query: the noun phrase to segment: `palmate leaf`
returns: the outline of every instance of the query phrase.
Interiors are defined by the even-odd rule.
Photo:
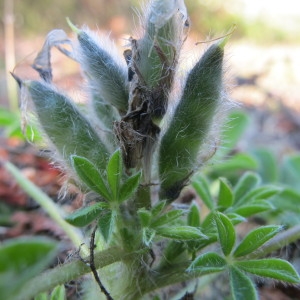
[[[238,268],[231,266],[230,269],[230,283],[232,295],[234,300],[258,300],[258,296],[254,285],[250,278],[238,269]]]
[[[161,236],[172,239],[179,240],[190,240],[207,239],[207,236],[206,236],[198,229],[194,227],[188,226],[174,226],[170,227],[160,227],[156,229],[156,233]]]
[[[208,252],[197,257],[192,263],[187,270],[187,272],[194,272],[198,275],[204,275],[217,272],[220,272],[226,269],[227,263],[225,259],[218,254],[213,252]]]
[[[197,178],[194,178],[196,179],[192,181],[192,185],[195,190],[200,197],[201,199],[210,210],[213,210],[214,206],[214,202],[210,192],[209,189],[208,183],[207,182],[203,177],[197,176]]]
[[[259,176],[257,174],[250,172],[246,172],[240,179],[234,188],[234,206],[239,206],[245,196],[259,184],[260,180]]]
[[[274,206],[270,203],[263,200],[261,201],[256,201],[252,202],[248,205],[244,205],[234,210],[235,213],[243,217],[248,217],[256,214],[274,209]]]
[[[108,182],[113,198],[115,202],[119,197],[120,182],[122,174],[122,163],[120,149],[119,149],[113,153],[109,160],[107,167],[107,178]]]
[[[218,206],[222,208],[227,208],[231,206],[233,202],[233,194],[230,186],[229,185],[229,184],[225,178],[221,178],[219,179],[220,183],[220,186],[218,200]]]
[[[291,155],[284,158],[283,163],[281,169],[280,176],[281,182],[297,191],[299,194],[300,190],[299,184],[300,176],[300,155],[298,154],[294,154],[296,155]]]
[[[86,158],[80,156],[74,155],[71,158],[72,165],[74,169],[79,177],[83,182],[85,184],[92,190],[101,195],[104,199],[109,200],[112,198],[103,178],[95,166]]]
[[[255,159],[248,154],[246,153],[238,153],[232,157],[220,163],[215,165],[213,168],[213,172],[218,174],[221,173],[226,175],[230,172],[235,172],[238,170],[256,170],[257,166],[257,163]]]
[[[219,241],[221,245],[222,250],[225,256],[229,255],[230,254],[235,243],[236,238],[235,231],[234,227],[229,218],[225,215],[219,212],[215,214],[215,222],[216,222],[219,239]]]
[[[246,222],[247,220],[246,218],[236,213],[228,213],[225,215],[229,218],[233,225],[236,225],[243,222]]]
[[[138,172],[127,179],[122,185],[119,192],[119,199],[118,197],[119,203],[121,203],[130,198],[136,191],[138,187],[140,180],[141,176],[141,172]]]
[[[49,239],[43,238],[31,237],[29,238],[22,238],[14,239],[3,244],[0,249],[0,283],[1,299],[13,299],[17,292],[25,283],[36,275],[40,274],[49,264],[54,258],[57,251],[57,247],[55,242]]]
[[[159,215],[160,214],[161,214],[165,207],[167,202],[165,201],[167,200],[161,200],[163,201],[158,201],[152,208],[151,210],[152,214],[154,217]]]
[[[108,209],[108,204],[103,202],[101,202],[77,210],[66,217],[65,220],[72,225],[78,227],[83,227],[89,224],[99,217],[101,213],[104,209]]]
[[[223,157],[225,156],[233,149],[240,139],[245,131],[248,125],[250,120],[249,116],[245,113],[241,111],[232,111],[228,116],[228,120],[224,125],[224,127],[222,131],[224,135],[224,137],[222,143],[217,152],[217,157]]]
[[[283,281],[294,284],[299,284],[300,280],[299,276],[293,266],[288,262],[281,259],[271,258],[269,259],[250,260],[244,261],[239,261],[235,263],[237,267],[245,271],[256,275],[270,278]]]
[[[111,236],[114,229],[115,221],[115,213],[112,211],[108,210],[108,211],[103,212],[99,218],[98,225],[101,233],[105,241],[108,242]]]
[[[252,152],[259,164],[258,170],[257,171],[260,175],[264,183],[275,183],[279,181],[279,168],[277,159],[274,153],[272,150],[265,148],[258,148],[260,149],[256,149]]]
[[[142,227],[147,227],[149,226],[151,221],[152,215],[150,211],[143,208],[141,209],[139,209],[137,213],[138,213],[138,216]]]
[[[165,225],[174,221],[183,215],[184,211],[179,209],[175,210],[172,210],[162,215],[153,221],[150,226],[153,228],[156,228]]]
[[[268,199],[281,192],[282,190],[283,189],[277,186],[267,185],[265,185],[260,187],[255,188],[248,193],[243,197],[238,200],[238,205],[240,206],[245,204],[245,205],[257,200],[264,200]]]
[[[66,298],[66,293],[64,285],[59,285],[61,286],[58,286],[52,291],[51,295],[50,300],[65,300]]]
[[[34,300],[48,300],[48,293],[44,292],[46,293],[41,293],[34,297]]]
[[[187,218],[187,224],[190,226],[196,227],[200,227],[201,222],[200,221],[200,213],[198,205],[196,203],[192,203],[192,205],[190,207]]]
[[[239,257],[247,255],[253,252],[273,237],[282,230],[282,226],[272,225],[267,225],[269,226],[264,226],[253,230],[249,233],[246,236],[237,247],[233,253],[234,257]]]

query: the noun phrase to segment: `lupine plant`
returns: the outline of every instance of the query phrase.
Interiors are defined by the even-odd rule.
[[[19,299],[39,298],[38,292],[46,292],[73,279],[92,272],[101,292],[99,298],[112,299],[184,299],[200,298],[203,278],[216,279],[219,273],[228,274],[228,294],[232,294],[233,299],[259,299],[255,286],[255,276],[269,278],[293,284],[299,283],[299,276],[291,264],[278,258],[265,258],[271,251],[282,246],[282,226],[270,225],[258,227],[243,236],[237,235],[236,226],[256,214],[273,208],[268,200],[280,191],[278,187],[261,185],[259,176],[251,172],[245,173],[234,186],[224,178],[220,178],[217,191],[211,187],[200,168],[216,151],[219,137],[218,128],[228,106],[223,78],[224,51],[229,35],[214,40],[194,66],[187,71],[180,54],[190,28],[190,23],[184,1],[151,0],[141,18],[142,33],[137,37],[129,37],[122,57],[112,42],[106,37],[100,37],[87,28],[78,28],[68,20],[70,26],[76,36],[75,40],[70,39],[63,30],[54,30],[49,33],[42,49],[33,63],[33,68],[40,74],[41,80],[25,80],[14,75],[21,89],[23,112],[32,112],[43,133],[54,160],[69,176],[68,183],[76,185],[86,196],[84,206],[66,217],[67,222],[85,232],[90,238],[90,244],[83,239],[81,248],[71,262],[33,279],[19,293]],[[86,105],[78,105],[68,95],[53,84],[50,50],[53,46],[80,64],[83,73],[88,100]],[[195,190],[197,196],[192,202],[182,203],[184,191]],[[59,286],[54,293],[62,291]]]

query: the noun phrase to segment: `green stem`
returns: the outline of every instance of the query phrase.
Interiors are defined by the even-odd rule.
[[[151,208],[151,197],[150,186],[148,185],[140,185],[136,194],[135,201],[136,206],[137,210],[141,208],[145,208],[147,209]]]
[[[15,300],[27,300],[31,299],[40,293],[48,291],[52,289],[58,285],[63,284],[70,281],[80,277],[81,276],[90,273],[91,271],[90,267],[86,265],[80,260],[76,260],[53,269],[45,272],[37,277],[31,279],[21,290]],[[96,269],[102,268],[109,265],[113,263],[127,258],[131,256],[135,257],[138,253],[124,254],[123,249],[117,248],[109,248],[109,249],[96,253],[94,259]]]
[[[190,264],[190,262],[186,262],[178,265],[172,266],[170,268],[162,270],[157,270],[158,272],[155,271],[151,272],[151,275],[140,277],[139,286],[139,290],[136,290],[135,294],[131,295],[131,299],[139,299],[141,296],[158,289],[171,285],[185,281],[191,280],[196,278],[194,273],[187,273],[186,270]]]
[[[62,211],[44,192],[25,177],[14,165],[9,162],[4,162],[4,166],[13,176],[17,182],[27,194],[31,196],[45,211],[65,232],[75,246],[77,248],[81,247],[83,251],[84,256],[86,256],[90,253],[86,245],[82,245],[83,241],[83,238],[79,232],[72,226],[65,221],[63,217]]]

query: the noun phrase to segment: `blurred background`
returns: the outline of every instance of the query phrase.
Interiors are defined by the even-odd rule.
[[[191,33],[190,38],[194,41],[202,41],[225,34],[233,24],[237,25],[228,48],[228,63],[230,73],[229,80],[233,80],[233,85],[245,85],[246,78],[260,84],[260,86],[279,97],[283,97],[286,104],[299,111],[297,88],[300,82],[300,54],[300,4],[298,0],[263,0],[229,0],[225,1],[217,0],[185,0],[191,20]],[[141,1],[133,0],[66,0],[62,1],[56,0],[1,0],[0,5],[1,16],[0,47],[0,104],[16,109],[16,85],[8,75],[9,71],[15,70],[20,76],[24,73],[28,75],[30,65],[41,47],[46,34],[53,28],[61,28],[71,33],[66,22],[66,16],[79,26],[85,24],[92,28],[108,31],[121,47],[125,44],[123,38],[132,34],[139,25],[138,12]],[[258,91],[247,91],[247,95],[239,90],[233,92],[237,101],[244,101],[259,105],[267,99]],[[75,66],[69,65],[62,74],[59,70],[57,81],[78,72]]]

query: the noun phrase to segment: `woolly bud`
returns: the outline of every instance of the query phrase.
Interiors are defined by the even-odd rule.
[[[159,166],[159,172],[161,180],[161,196],[171,200],[176,199],[184,185],[186,184],[194,169],[198,154],[201,147],[210,128],[215,111],[221,99],[222,87],[222,65],[224,50],[224,41],[212,44],[202,57],[189,73],[183,93],[182,97],[176,109],[172,120],[169,127],[163,137],[160,145]]]
[[[124,67],[118,62],[114,58],[109,52],[102,47],[88,30],[76,30],[78,37],[80,54],[78,59],[83,69],[87,76],[93,90],[93,94],[97,95],[104,100],[107,104],[111,104],[115,107],[123,114],[128,110],[128,89],[126,84],[127,76],[127,71],[125,65]]]
[[[70,157],[75,154],[86,158],[96,165],[101,170],[105,169],[109,154],[105,146],[100,139],[90,123],[82,115],[68,97],[58,92],[49,84],[37,81],[26,81],[21,84],[23,89],[27,89],[34,105],[35,110],[40,123],[46,135],[55,147],[66,163],[69,167],[71,164]]]
[[[188,26],[186,9],[183,0],[167,1],[152,0],[149,6],[148,13],[146,17],[144,36],[133,45],[133,65],[136,72],[139,75],[141,84],[145,84],[147,88],[152,90],[152,97],[153,111],[152,116],[159,119],[164,115],[167,107],[168,96],[172,85],[181,47],[185,40],[185,28]]]

